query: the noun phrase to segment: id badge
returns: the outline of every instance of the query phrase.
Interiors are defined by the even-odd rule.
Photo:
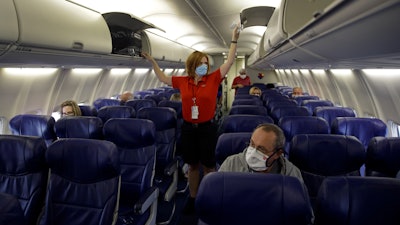
[[[198,107],[199,106],[194,105],[196,106],[192,106],[191,109],[191,113],[192,119],[198,119],[199,114]]]

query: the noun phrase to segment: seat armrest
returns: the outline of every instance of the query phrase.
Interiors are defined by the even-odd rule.
[[[135,214],[143,214],[153,203],[157,203],[158,198],[159,194],[159,189],[156,187],[151,187],[150,189],[145,192],[143,196],[138,200],[134,206],[134,210]]]
[[[178,166],[178,161],[179,160],[175,159],[167,165],[164,170],[164,174],[168,176],[172,176],[173,175],[176,170],[177,172]]]

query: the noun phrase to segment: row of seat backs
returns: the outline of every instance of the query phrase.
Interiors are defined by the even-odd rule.
[[[44,213],[40,219],[40,224],[52,224],[57,220],[61,224],[112,224],[115,219],[120,187],[120,168],[118,150],[113,143],[105,141],[84,139],[68,140],[58,140],[47,148],[43,139],[39,137],[10,135],[0,135],[0,171],[1,177],[0,192],[14,196],[19,202],[22,212],[20,219],[24,220],[23,223],[15,222],[7,224],[36,224],[43,206],[44,206]]]
[[[211,225],[228,224],[232,225],[251,224],[280,224],[284,225],[295,224],[305,224],[328,225],[340,224],[355,225],[362,224],[366,225],[387,224],[392,225],[399,224],[398,210],[400,206],[400,180],[391,178],[361,177],[352,177],[336,176],[325,179],[319,191],[317,199],[316,210],[312,212],[306,190],[301,182],[297,178],[275,174],[220,172],[210,174],[201,182],[196,200],[196,210],[199,216],[200,224]],[[315,221],[312,220],[315,215]]]

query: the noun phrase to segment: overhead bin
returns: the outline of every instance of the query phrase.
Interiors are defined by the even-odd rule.
[[[111,53],[111,37],[108,27],[101,14],[68,1],[18,0],[14,0],[19,24],[19,35],[18,44],[24,48],[35,47],[73,51],[108,54]]]
[[[2,0],[0,3],[0,58],[8,48],[9,49],[11,44],[15,43],[18,39],[18,22],[13,0]]]

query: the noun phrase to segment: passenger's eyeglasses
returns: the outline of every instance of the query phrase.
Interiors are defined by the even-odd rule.
[[[65,116],[74,116],[75,114],[75,113],[71,111],[72,112],[63,112],[62,115]]]
[[[279,148],[275,148],[272,150],[268,150],[266,149],[262,146],[255,146],[251,141],[248,143],[246,143],[248,147],[249,146],[255,148],[257,151],[265,155],[270,156],[275,153],[280,149],[282,148],[277,147]]]

